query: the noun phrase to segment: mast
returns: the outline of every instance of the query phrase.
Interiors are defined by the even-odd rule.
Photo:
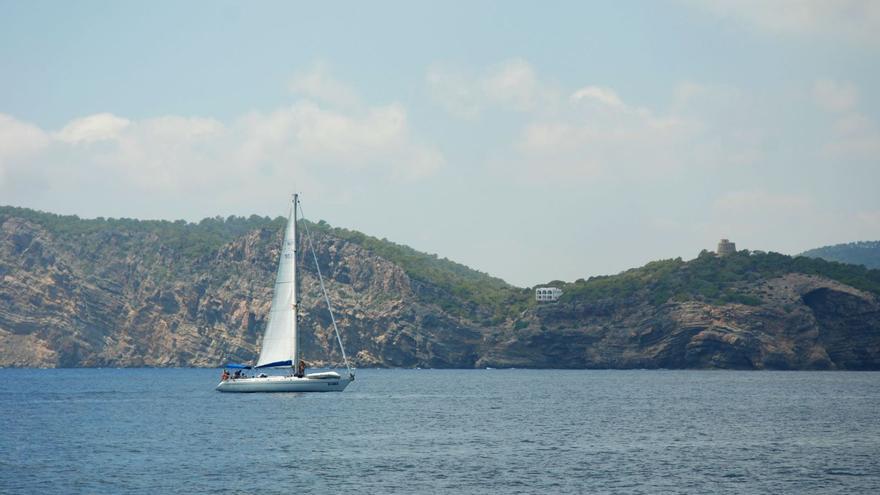
[[[292,215],[290,221],[293,234],[293,266],[292,277],[293,281],[292,288],[292,298],[293,302],[292,307],[293,315],[291,327],[292,337],[292,342],[291,365],[295,373],[297,372],[300,359],[301,359],[300,342],[298,329],[299,299],[299,279],[297,271],[298,251],[298,241],[297,220],[298,194],[294,193],[293,198]]]

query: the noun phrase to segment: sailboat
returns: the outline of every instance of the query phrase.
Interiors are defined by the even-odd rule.
[[[268,322],[262,342],[259,358],[253,367],[239,364],[226,366],[237,370],[233,376],[224,370],[223,378],[215,389],[221,392],[320,392],[343,391],[354,379],[354,373],[347,358],[327,294],[308,227],[305,223],[308,244],[316,266],[322,292],[329,311],[348,374],[344,377],[335,371],[329,371],[306,374],[300,343],[298,282],[297,271],[298,252],[297,213],[299,202],[298,194],[294,194],[284,235]],[[274,368],[290,369],[290,373],[283,375],[269,375],[262,373],[256,376],[247,376],[241,369],[252,369],[266,370]]]

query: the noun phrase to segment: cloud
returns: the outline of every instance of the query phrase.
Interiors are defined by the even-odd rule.
[[[326,64],[318,62],[310,70],[295,74],[289,85],[290,90],[297,95],[306,97],[327,104],[345,107],[357,106],[361,102],[355,90],[348,85],[332,77]]]
[[[522,183],[537,183],[573,186],[598,181],[646,181],[695,169],[752,166],[765,158],[778,126],[774,126],[774,107],[761,99],[729,86],[683,82],[677,87],[667,108],[663,110],[631,103],[616,88],[588,83],[568,91],[548,82],[526,60],[514,59],[487,67],[476,76],[463,71],[437,65],[430,67],[426,78],[430,93],[452,114],[468,121],[504,118],[504,127],[516,129],[504,145],[490,151],[490,168],[498,174],[518,179]]]
[[[491,66],[476,77],[446,67],[434,66],[428,70],[427,82],[432,95],[452,114],[470,120],[490,111],[515,112],[521,121],[520,129],[507,150],[496,150],[490,164],[497,173],[517,178],[523,182],[558,183],[572,184],[601,178],[622,177],[635,180],[646,180],[679,168],[687,161],[682,159],[681,152],[688,149],[688,138],[699,131],[699,125],[673,115],[663,115],[644,107],[628,104],[615,89],[596,85],[581,86],[565,96],[566,92],[540,78],[532,66],[520,58]]]
[[[424,144],[410,132],[406,110],[398,104],[371,107],[358,112],[346,113],[324,107],[310,101],[301,101],[292,106],[279,109],[267,114],[251,113],[239,123],[240,133],[245,137],[238,155],[243,162],[255,164],[282,157],[298,162],[305,161],[346,171],[369,169],[386,172],[393,179],[416,180],[426,177],[443,165],[444,159],[439,151]]]
[[[124,129],[130,125],[130,121],[126,119],[118,117],[109,113],[100,113],[76,119],[70,122],[55,135],[57,139],[63,142],[72,144],[89,143],[100,141],[115,139]]]
[[[131,119],[105,112],[74,119],[54,132],[0,114],[0,194],[5,201],[34,205],[34,197],[45,195],[70,198],[79,204],[87,193],[92,201],[122,207],[136,198],[155,201],[149,210],[160,216],[180,215],[179,204],[189,204],[185,214],[227,212],[234,201],[251,211],[255,204],[268,204],[260,197],[285,197],[296,185],[315,194],[332,193],[345,198],[345,190],[385,182],[415,182],[429,177],[445,164],[443,153],[426,143],[412,132],[406,108],[398,103],[341,107],[306,98],[267,112],[252,112],[226,121],[196,116],[167,115],[144,119]],[[116,215],[129,215],[134,212],[124,210]],[[98,214],[112,214],[112,209]]]
[[[524,126],[514,147],[518,172],[525,181],[564,182],[590,180],[601,178],[623,178],[629,180],[646,180],[681,166],[680,157],[676,153],[680,145],[692,132],[686,123],[675,119],[658,116],[646,109],[628,106],[611,90],[595,91],[591,88],[576,91],[572,96],[572,105],[562,112],[549,118],[539,118]]]
[[[720,17],[732,19],[761,30],[788,35],[817,35],[832,40],[842,40],[876,46],[880,44],[880,3],[874,0],[777,0],[769,2],[758,0],[702,0],[685,2]]]
[[[229,166],[225,163],[223,150],[232,143],[225,141],[230,137],[222,123],[214,119],[169,115],[132,122],[115,137],[115,146],[96,150],[90,150],[80,155],[83,164],[93,163],[103,166],[103,173],[113,176],[119,174],[118,181],[137,189],[159,191],[171,191],[184,193],[195,184],[213,184],[217,173],[230,174]]]
[[[452,114],[462,118],[473,119],[489,108],[502,108],[520,112],[536,111],[555,107],[559,99],[559,93],[548,84],[539,80],[533,67],[525,60],[517,58],[493,65],[475,76],[452,67],[436,64],[429,68],[425,79],[432,98]]]
[[[479,89],[473,83],[468,76],[447,68],[435,65],[428,70],[426,77],[426,82],[432,98],[452,114],[462,118],[473,119],[479,115],[483,102]]]
[[[759,93],[727,85],[684,81],[675,88],[669,104],[651,107],[634,104],[613,87],[588,83],[567,91],[546,82],[527,61],[516,59],[488,67],[477,76],[437,65],[428,69],[427,82],[432,95],[451,113],[472,122],[502,119],[509,135],[489,152],[488,166],[495,174],[524,183],[574,187],[597,182],[644,182],[667,176],[682,176],[699,172],[735,175],[731,169],[781,169],[822,156],[843,160],[837,167],[854,165],[850,160],[874,160],[880,153],[880,131],[875,121],[859,111],[859,89],[850,82],[825,79],[804,84],[784,94]]]
[[[572,101],[592,100],[614,107],[623,107],[623,103],[615,91],[611,89],[594,86],[588,86],[575,91],[570,97]]]
[[[28,175],[26,168],[26,160],[31,156],[38,153],[47,148],[51,140],[50,136],[40,128],[31,124],[20,121],[9,115],[0,113],[0,192],[5,188],[12,187],[23,178]]]
[[[538,80],[534,70],[530,64],[521,59],[515,59],[496,66],[489,70],[479,81],[482,93],[490,100],[503,105],[507,105],[519,111],[527,111],[535,109],[550,92]]]
[[[0,113],[0,164],[9,159],[26,155],[36,152],[46,147],[50,141],[50,137],[40,128],[31,124],[20,121],[9,115]]]

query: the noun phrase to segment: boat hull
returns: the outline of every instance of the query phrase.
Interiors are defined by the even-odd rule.
[[[251,393],[260,392],[264,393],[279,392],[342,392],[352,380],[351,378],[317,378],[286,376],[269,376],[265,377],[230,379],[222,381],[217,385],[216,390],[221,392],[244,393]]]

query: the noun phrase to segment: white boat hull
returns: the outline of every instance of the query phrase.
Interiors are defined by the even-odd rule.
[[[216,390],[222,392],[244,393],[257,392],[342,392],[352,380],[348,377],[330,378],[318,378],[286,376],[267,376],[269,377],[232,378],[222,381],[217,385]]]

